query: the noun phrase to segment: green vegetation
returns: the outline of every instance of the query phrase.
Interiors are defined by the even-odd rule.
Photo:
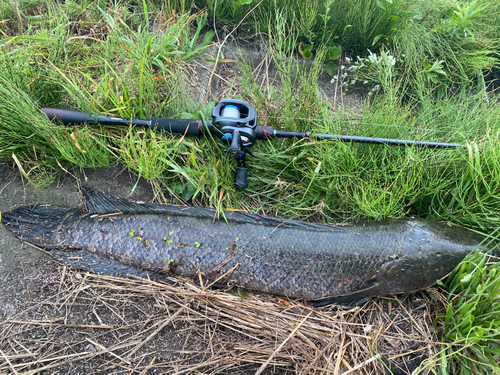
[[[121,163],[138,176],[150,181],[164,201],[194,201],[219,208],[242,208],[256,212],[328,222],[413,215],[454,223],[493,235],[500,220],[500,108],[494,88],[499,84],[500,3],[496,1],[362,0],[261,1],[171,0],[161,4],[154,1],[129,2],[0,0],[0,160],[12,161],[30,182],[42,189],[63,173]],[[243,58],[232,66],[241,73],[231,83],[227,96],[248,101],[258,110],[261,124],[287,130],[462,143],[466,146],[455,150],[445,150],[286,139],[260,142],[253,150],[257,157],[248,159],[250,187],[243,193],[234,187],[235,164],[215,139],[185,137],[156,133],[148,129],[87,125],[68,127],[53,124],[40,114],[41,107],[59,107],[128,118],[195,116],[208,119],[214,102],[201,104],[193,99],[185,83],[192,73],[191,62],[202,59],[222,29],[235,27],[240,36],[259,35],[265,39],[278,74],[276,86],[264,84]],[[471,373],[499,371],[498,363],[498,263],[486,263],[484,255],[469,258],[444,284],[449,292],[449,307],[443,317],[435,321],[445,343],[440,358],[430,359],[445,371]],[[325,69],[339,88],[363,90],[366,99],[359,114],[336,109],[317,87]]]
[[[289,30],[293,30],[287,45],[289,50],[296,49],[306,58],[314,57],[310,51],[340,48],[353,56],[366,56],[369,50],[376,53],[381,50],[391,50],[398,61],[397,78],[401,85],[405,85],[414,91],[419,91],[419,85],[425,81],[431,86],[458,84],[480,80],[494,68],[498,69],[498,50],[500,38],[500,5],[497,1],[399,0],[363,0],[345,1],[335,0],[287,1],[281,0],[238,1],[197,0],[196,5],[209,8],[211,17],[225,26],[239,24],[240,20],[258,4],[257,8],[245,19],[244,28],[274,37],[273,25],[277,22],[276,17],[282,17]],[[442,61],[445,75],[437,77],[433,75],[432,67]]]
[[[423,363],[422,367],[427,367],[439,364],[442,373],[478,374],[495,373],[499,371],[498,360],[498,355],[500,351],[500,312],[498,308],[498,297],[500,290],[500,284],[498,280],[498,273],[500,269],[500,263],[487,255],[478,253],[469,255],[462,263],[447,279],[446,283],[440,283],[448,292],[448,302],[446,311],[444,315],[436,318],[436,328],[442,333],[443,343],[437,356],[429,359]]]

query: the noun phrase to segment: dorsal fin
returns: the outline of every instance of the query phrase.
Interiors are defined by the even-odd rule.
[[[191,206],[186,206],[164,205],[149,203],[136,203],[123,198],[113,197],[105,193],[86,187],[82,187],[82,190],[86,206],[90,214],[100,214],[98,215],[120,212],[127,214],[168,214],[180,216],[190,216],[205,219],[212,219],[216,218],[216,214],[215,210],[207,208]]]
[[[141,204],[132,202],[126,199],[113,197],[106,194],[87,187],[81,187],[87,208],[90,214],[107,214],[119,212],[130,214],[135,213],[156,213],[176,215],[189,216],[205,219],[211,219],[218,218],[214,209],[192,206],[188,207],[182,206],[151,204]],[[343,229],[314,223],[310,223],[294,220],[290,220],[264,217],[250,213],[230,211],[225,211],[224,215],[228,223],[234,222],[285,228],[301,229],[311,231],[338,231]]]

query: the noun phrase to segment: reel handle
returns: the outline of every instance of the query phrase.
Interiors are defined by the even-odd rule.
[[[241,188],[245,189],[248,185],[248,181],[247,177],[248,175],[247,170],[245,166],[239,166],[236,171],[235,182],[236,185]]]

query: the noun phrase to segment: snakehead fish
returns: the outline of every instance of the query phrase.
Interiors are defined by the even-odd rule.
[[[303,298],[318,306],[334,303],[345,303],[362,301],[372,297],[411,292],[427,288],[446,275],[470,252],[480,244],[483,238],[464,228],[417,219],[386,220],[349,226],[335,227],[292,220],[272,219],[240,212],[226,212],[226,220],[215,219],[215,211],[205,208],[138,204],[88,189],[82,189],[88,211],[50,206],[37,206],[21,207],[3,214],[2,223],[20,239],[50,250],[55,258],[74,267],[110,275],[145,274],[146,270],[155,275],[177,275],[196,278],[200,271],[206,279],[223,281],[249,289],[294,298]]]

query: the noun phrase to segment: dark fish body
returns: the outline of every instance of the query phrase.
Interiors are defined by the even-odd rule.
[[[151,205],[140,205],[86,189],[84,193],[89,211],[46,206],[21,207],[2,215],[2,223],[20,239],[52,251],[55,257],[73,266],[107,274],[128,273],[137,268],[160,274],[187,276],[195,279],[200,271],[207,280],[221,279],[249,289],[295,298],[304,298],[319,305],[328,303],[357,301],[372,297],[417,291],[430,286],[450,272],[463,258],[480,244],[483,238],[466,229],[418,219],[387,220],[350,226],[334,227],[291,220],[271,219],[249,214],[233,212],[226,213],[226,221],[214,219],[214,211],[205,208]]]

